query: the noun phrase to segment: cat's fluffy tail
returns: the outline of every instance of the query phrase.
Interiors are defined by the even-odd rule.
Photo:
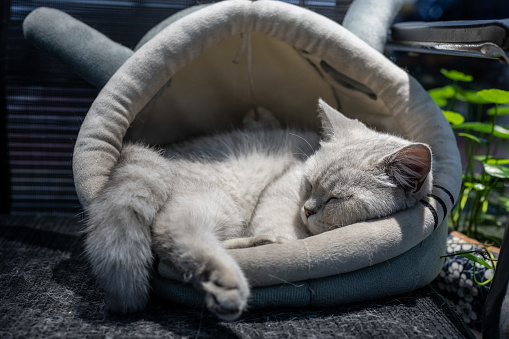
[[[153,261],[151,233],[150,227],[160,207],[167,199],[168,191],[162,174],[158,173],[157,168],[162,165],[160,157],[156,152],[140,146],[131,145],[124,147],[121,158],[117,166],[113,171],[109,181],[97,197],[90,205],[87,210],[88,214],[85,245],[86,254],[91,264],[93,273],[106,294],[106,309],[111,312],[124,314],[138,311],[145,307],[149,300],[149,280]],[[135,161],[140,156],[142,161]],[[129,158],[128,162],[123,160]]]

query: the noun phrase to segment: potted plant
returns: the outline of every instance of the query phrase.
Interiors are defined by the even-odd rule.
[[[439,289],[453,299],[464,320],[474,328],[480,330],[481,314],[496,266],[498,248],[501,243],[509,209],[509,199],[504,194],[509,182],[509,159],[505,156],[500,156],[501,148],[509,146],[509,129],[499,124],[500,117],[509,113],[509,92],[497,89],[475,89],[475,84],[468,89],[466,85],[473,84],[473,77],[458,71],[441,69],[441,74],[451,81],[449,85],[429,90],[429,94],[440,107],[455,133],[461,150],[464,169],[463,180],[457,204],[450,214],[449,221],[450,235],[444,267],[436,283]]]

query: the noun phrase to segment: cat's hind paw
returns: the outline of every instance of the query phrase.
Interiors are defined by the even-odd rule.
[[[226,321],[232,321],[237,319],[245,309],[247,305],[247,300],[249,296],[249,289],[247,281],[238,267],[227,267],[225,264],[217,262],[209,262],[202,275],[201,288],[206,294],[205,301],[208,309],[219,318]]]

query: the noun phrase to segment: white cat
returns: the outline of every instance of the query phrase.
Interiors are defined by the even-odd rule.
[[[432,183],[432,155],[429,146],[371,130],[359,121],[346,118],[320,99],[319,114],[323,129],[322,140],[313,131],[297,131],[276,127],[259,127],[265,125],[277,125],[270,116],[259,122],[248,120],[245,129],[200,138],[171,146],[161,151],[134,144],[125,145],[108,183],[88,208],[86,251],[96,277],[106,293],[106,305],[109,312],[126,313],[142,309],[149,300],[149,283],[154,253],[163,261],[171,265],[198,289],[204,291],[207,308],[223,320],[237,319],[248,304],[249,286],[241,270],[225,248],[237,248],[289,241],[328,231],[364,220],[380,218],[412,206],[430,192]]]

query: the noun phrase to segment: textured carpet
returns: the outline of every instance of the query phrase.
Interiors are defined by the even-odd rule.
[[[54,337],[77,338],[85,337],[96,338],[149,338],[153,337],[170,338],[330,338],[419,338],[423,337],[452,338],[471,338],[472,335],[448,302],[432,289],[428,287],[401,296],[360,305],[351,305],[322,309],[268,309],[247,311],[238,321],[230,323],[218,321],[205,310],[191,310],[184,307],[154,300],[143,313],[124,317],[111,316],[104,311],[102,293],[91,276],[90,270],[82,253],[81,225],[76,218],[0,216],[0,338],[50,338]]]

